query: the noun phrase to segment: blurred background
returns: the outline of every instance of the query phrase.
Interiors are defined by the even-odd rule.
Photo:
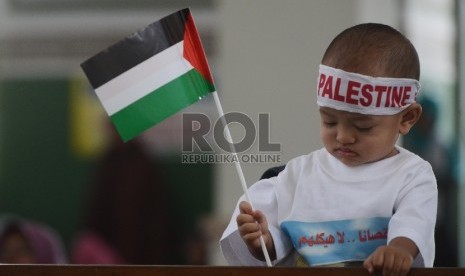
[[[242,164],[248,185],[256,181],[267,168],[283,164],[294,157],[322,147],[319,137],[319,119],[314,91],[319,62],[330,40],[345,28],[364,22],[378,22],[388,24],[402,31],[415,45],[420,55],[422,75],[421,101],[424,107],[422,120],[413,131],[398,142],[431,162],[437,175],[440,195],[436,241],[437,247],[436,266],[465,266],[465,202],[465,169],[462,161],[465,154],[465,129],[463,124],[465,65],[465,2],[461,0],[312,0],[194,0],[0,0],[0,217],[0,251],[8,245],[6,237],[12,233],[22,233],[23,241],[29,239],[21,225],[25,221],[53,231],[53,239],[62,246],[60,261],[72,263],[191,264],[225,265],[218,247],[218,240],[242,191],[234,164],[186,164],[181,161],[182,114],[189,111],[207,114],[213,123],[218,117],[212,98],[207,97],[125,144],[119,139],[79,66],[86,59],[133,32],[181,8],[190,7],[197,25],[225,112],[244,112],[257,124],[259,113],[270,114],[269,140],[281,144],[280,161]],[[244,129],[232,125],[232,136],[240,140]],[[246,153],[259,153],[255,144]]]

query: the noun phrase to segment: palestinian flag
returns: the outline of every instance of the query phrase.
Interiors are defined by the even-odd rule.
[[[123,140],[127,141],[158,123],[199,100],[210,92],[214,92],[215,88],[205,55],[191,13],[189,9],[183,9],[153,23],[120,41],[82,63],[81,66],[105,109]]]

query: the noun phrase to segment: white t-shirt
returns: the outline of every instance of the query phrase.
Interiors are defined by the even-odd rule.
[[[323,148],[307,155],[298,157],[288,162],[285,169],[276,177],[259,181],[249,188],[249,195],[255,208],[265,213],[274,242],[277,258],[274,264],[295,265],[296,256],[302,256],[310,266],[365,260],[378,246],[386,244],[393,239],[400,236],[410,238],[417,246],[420,253],[414,261],[414,267],[432,267],[435,255],[434,232],[437,208],[437,189],[435,176],[429,163],[403,148],[397,147],[399,154],[377,162],[353,167],[348,167],[331,155]],[[230,222],[221,239],[220,244],[224,257],[230,265],[267,265],[252,256],[237,231],[236,218],[239,213],[237,205]],[[238,203],[246,199],[242,196]]]

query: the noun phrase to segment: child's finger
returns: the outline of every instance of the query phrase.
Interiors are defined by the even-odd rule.
[[[382,268],[383,268],[385,260],[384,261],[385,255],[385,246],[380,246],[382,247],[377,248],[373,254],[372,253],[372,258],[371,262],[374,268],[374,270],[378,270]]]
[[[396,258],[395,259],[393,265],[390,271],[390,275],[405,275],[402,272],[402,270],[403,258],[398,257]]]
[[[263,232],[267,232],[268,230],[268,225],[267,220],[265,216],[261,211],[257,210],[254,215],[254,218],[260,226]]]
[[[251,215],[245,214],[239,214],[236,218],[236,222],[238,226],[240,226],[247,223],[251,223],[255,221],[253,217]]]
[[[262,234],[262,233],[259,226],[256,222],[256,221],[252,219],[253,220],[252,222],[248,222],[240,225],[238,224],[238,230],[240,234],[240,235],[244,241],[249,246],[256,247],[260,246],[259,241],[259,239]],[[243,215],[248,217],[253,218],[252,217],[248,215]]]
[[[383,265],[383,275],[397,275],[395,272],[395,256],[392,254],[386,254],[386,251],[383,258],[384,260],[382,267]]]
[[[373,254],[372,254],[364,261],[363,266],[366,270],[367,269],[370,274],[374,273],[374,267],[372,263]]]
[[[260,226],[254,221],[250,222],[246,222],[242,223],[243,224],[238,223],[238,230],[239,230],[242,235],[242,233],[244,234],[254,232],[260,232]]]
[[[253,246],[256,247],[260,246],[260,244],[259,239],[261,235],[261,231],[257,231],[253,232],[246,232],[243,236],[242,234],[242,238],[245,242],[245,243]]]
[[[413,262],[413,259],[409,258],[405,259],[403,259],[400,268],[400,275],[407,275],[409,272]]]

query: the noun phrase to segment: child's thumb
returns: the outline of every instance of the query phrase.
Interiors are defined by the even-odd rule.
[[[241,201],[239,205],[239,209],[240,213],[245,214],[252,214],[253,212],[252,208],[250,204],[251,203],[249,203],[245,201]]]

